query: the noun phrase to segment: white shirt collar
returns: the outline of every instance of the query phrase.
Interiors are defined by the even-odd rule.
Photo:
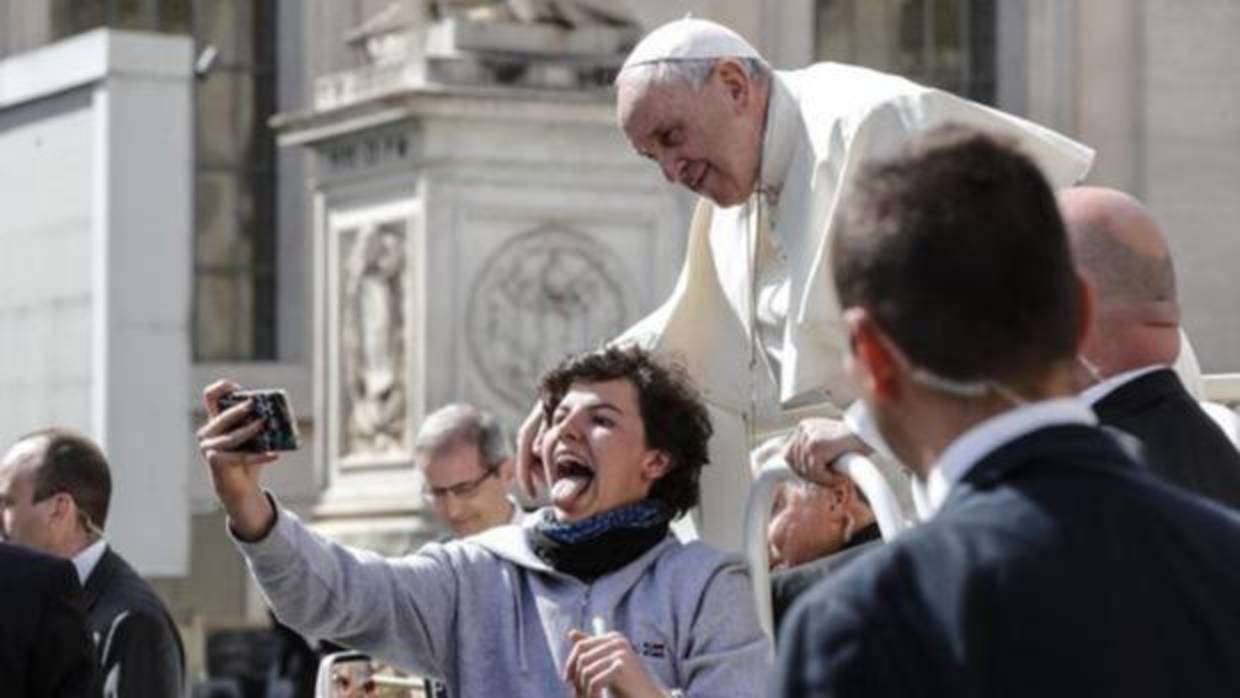
[[[773,71],[770,82],[769,102],[762,147],[758,187],[768,198],[767,203],[772,207],[776,207],[798,140],[799,129],[795,127],[799,114],[796,103],[789,89]]]
[[[74,556],[72,560],[78,574],[81,585],[85,586],[87,578],[88,578],[101,559],[107,548],[107,544],[106,540],[101,538]]]
[[[1152,372],[1166,368],[1165,365],[1157,364],[1116,374],[1099,382],[1080,392],[1079,399],[1086,405],[1092,406],[1115,390],[1125,384]]]
[[[939,509],[953,486],[966,476],[972,467],[998,448],[1024,435],[1049,426],[1067,424],[1097,425],[1097,417],[1079,398],[1057,398],[1018,407],[985,420],[967,430],[950,443],[932,467],[924,485],[924,496],[932,514]]]
[[[525,513],[520,504],[514,497],[508,496],[507,498],[512,507],[512,513],[508,523],[513,524],[520,525],[525,517]]]

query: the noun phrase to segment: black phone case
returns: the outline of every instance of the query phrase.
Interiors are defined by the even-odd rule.
[[[286,393],[282,390],[242,390],[220,397],[219,404],[221,411],[247,400],[253,400],[253,414],[264,423],[264,427],[257,435],[240,445],[236,450],[248,452],[285,451],[297,450],[299,444],[295,420]]]

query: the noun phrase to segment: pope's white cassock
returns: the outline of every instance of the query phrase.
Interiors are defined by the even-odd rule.
[[[702,505],[695,522],[700,537],[725,549],[740,549],[743,507],[751,479],[747,453],[762,440],[792,428],[805,416],[835,416],[855,398],[843,368],[847,334],[841,319],[830,271],[828,240],[839,223],[842,204],[866,159],[891,154],[913,135],[949,121],[974,126],[1008,138],[1037,162],[1054,187],[1068,186],[1082,179],[1091,165],[1092,150],[1044,127],[895,76],[848,65],[825,63],[794,71],[774,71],[757,189],[746,203],[725,209],[700,199],[691,223],[684,266],[670,299],[622,336],[682,360],[707,399],[715,429],[710,463],[702,473]]]

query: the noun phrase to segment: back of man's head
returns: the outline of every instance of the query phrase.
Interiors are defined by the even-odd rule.
[[[840,306],[864,308],[916,367],[954,381],[992,381],[1018,389],[1038,385],[1052,367],[1074,359],[1081,329],[1080,286],[1072,265],[1066,234],[1051,189],[1032,160],[996,138],[956,125],[934,130],[891,158],[869,164],[850,197],[844,226],[833,239],[832,264]]]
[[[1154,364],[1171,364],[1179,352],[1179,313],[1174,266],[1167,246],[1156,222],[1143,205],[1133,197],[1115,190],[1095,187],[1076,187],[1059,192],[1059,203],[1070,237],[1074,259],[1081,274],[1093,287],[1096,300],[1096,312],[1082,349],[1083,356],[1106,376]]]
[[[41,460],[32,469],[33,501],[40,501],[61,491],[70,494],[79,509],[88,517],[88,524],[101,530],[105,528],[109,511],[112,484],[109,465],[101,449],[90,439],[76,432],[61,428],[48,428],[22,436],[19,442],[38,440],[43,444]]]

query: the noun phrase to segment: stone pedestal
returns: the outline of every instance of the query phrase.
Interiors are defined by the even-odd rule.
[[[316,513],[318,527],[332,536],[395,553],[411,549],[435,532],[420,498],[420,480],[412,463],[411,442],[422,415],[448,402],[467,401],[492,410],[513,430],[533,403],[539,374],[570,352],[599,345],[650,311],[671,290],[683,253],[687,213],[649,165],[633,155],[616,126],[610,93],[425,84],[387,89],[383,97],[332,92],[331,107],[280,118],[281,144],[308,146],[315,154],[313,189],[316,286],[316,418],[320,461],[328,483]]]

